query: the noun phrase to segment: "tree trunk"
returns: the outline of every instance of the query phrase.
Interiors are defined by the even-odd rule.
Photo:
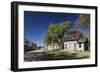
[[[61,38],[61,44],[60,45],[61,49],[64,49],[63,38]]]
[[[47,51],[48,49],[48,43],[47,45]]]
[[[53,52],[54,50],[54,42],[52,42],[53,48]]]

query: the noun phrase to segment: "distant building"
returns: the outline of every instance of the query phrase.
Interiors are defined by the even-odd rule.
[[[47,45],[45,45],[45,49],[46,48],[49,50],[54,50],[55,48],[55,50],[58,49],[59,49],[59,45],[57,43],[53,44],[54,43]]]

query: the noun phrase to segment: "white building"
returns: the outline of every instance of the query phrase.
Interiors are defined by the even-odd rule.
[[[53,44],[54,43],[47,45],[45,45],[45,49],[50,50],[55,50],[59,49],[59,45],[57,43]]]
[[[68,36],[64,38],[64,49],[68,50],[69,51],[84,51],[89,50],[89,42],[87,38],[85,38],[81,32],[77,32],[79,33],[70,34],[66,35]]]

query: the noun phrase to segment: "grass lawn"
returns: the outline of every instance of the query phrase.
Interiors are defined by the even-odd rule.
[[[55,59],[53,60],[58,59],[85,59],[90,57],[90,55],[89,51],[81,52],[83,51],[76,51],[72,52],[60,51],[48,51],[44,52],[44,56],[46,60],[47,59],[51,60],[50,59],[52,60]]]

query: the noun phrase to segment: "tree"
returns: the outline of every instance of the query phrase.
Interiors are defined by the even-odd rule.
[[[32,41],[28,40],[29,39],[24,39],[24,49],[25,53],[27,51],[35,50],[37,48],[37,44]]]
[[[44,34],[43,39],[44,37],[44,42],[47,46],[48,48],[48,46],[51,42],[51,37],[49,32],[48,32]]]
[[[58,26],[58,35],[59,33],[58,37],[59,41],[58,40],[60,47],[61,48],[63,49],[63,40],[65,32],[67,32],[67,30],[71,25],[72,23],[69,21],[65,21],[67,22],[60,23]]]
[[[67,33],[70,34],[75,34],[81,31],[77,29],[73,29],[75,30],[71,30],[71,31]]]
[[[53,44],[53,48],[54,48],[54,44],[57,43],[58,43],[60,48],[63,48],[63,40],[64,34],[71,25],[71,23],[72,22],[68,21],[66,22],[65,22],[57,24],[50,24],[48,27],[48,31],[44,36],[44,42],[48,45],[49,44]]]
[[[44,41],[48,47],[49,43],[50,44],[53,46],[54,49],[54,44],[57,40],[57,33],[58,35],[57,31],[58,25],[56,24],[50,24],[48,27],[48,31],[44,36]]]
[[[83,27],[90,27],[90,14],[80,14],[79,18],[76,23],[80,26]]]

